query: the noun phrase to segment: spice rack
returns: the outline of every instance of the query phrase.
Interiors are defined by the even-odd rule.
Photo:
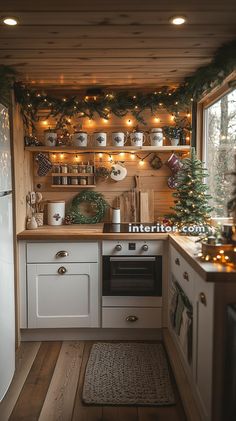
[[[51,172],[52,181],[51,188],[63,188],[67,187],[74,188],[90,188],[96,186],[95,182],[94,161],[92,163],[88,162],[87,164],[80,164],[64,163],[60,164],[56,162],[53,167],[52,174]]]
[[[73,188],[89,188],[96,187],[95,180],[95,174],[93,173],[62,173],[52,172],[51,174],[52,178],[52,182],[51,187],[54,188],[68,188],[66,187]],[[67,182],[66,184],[55,184],[53,183],[54,177],[78,178],[78,183],[74,184],[71,184]],[[80,178],[84,178],[87,177],[87,178],[92,180],[91,184],[90,182],[85,184],[80,184]]]

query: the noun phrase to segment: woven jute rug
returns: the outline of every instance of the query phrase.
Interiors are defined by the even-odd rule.
[[[93,345],[86,369],[82,399],[87,404],[120,405],[171,405],[175,403],[174,396],[169,373],[168,365],[162,344],[132,343],[99,343]]]

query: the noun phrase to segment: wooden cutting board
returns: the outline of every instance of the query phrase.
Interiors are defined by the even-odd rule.
[[[139,196],[140,200],[140,222],[143,223],[154,223],[154,191],[152,190],[145,190],[147,191],[140,190]]]
[[[139,221],[142,223],[153,223],[154,221],[154,191],[152,190],[147,189],[143,190],[140,183],[140,176],[135,176],[136,182],[136,187],[138,192],[139,200]]]

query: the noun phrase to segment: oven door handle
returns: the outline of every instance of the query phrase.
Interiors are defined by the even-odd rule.
[[[134,261],[138,259],[138,261],[155,261],[156,259],[156,257],[144,257],[139,256],[135,257],[110,257],[110,261]]]

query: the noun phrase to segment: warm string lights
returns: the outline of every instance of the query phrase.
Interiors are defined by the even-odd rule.
[[[88,93],[82,97],[75,97],[77,96],[59,98],[50,96],[44,92],[39,92],[24,85],[18,81],[15,85],[15,93],[17,101],[25,112],[25,119],[28,120],[29,126],[38,120],[38,112],[47,108],[48,117],[58,116],[57,128],[59,128],[64,124],[65,120],[69,121],[72,117],[93,120],[97,114],[105,125],[107,124],[112,114],[119,118],[126,117],[126,126],[132,126],[136,123],[146,124],[142,113],[148,109],[155,115],[158,109],[166,109],[175,117],[179,115],[180,110],[190,115],[191,103],[190,97],[183,100],[182,94],[179,99],[179,94],[177,89],[165,87],[157,91],[146,93],[139,93],[132,95],[128,92],[105,93],[98,89],[93,89],[93,93]],[[155,122],[159,122],[159,117],[155,117]]]
[[[223,264],[236,264],[236,247],[232,246],[231,247],[227,247],[227,250],[225,250],[220,246],[215,246],[215,252],[209,251],[210,252],[205,251],[201,252],[198,253],[198,257],[202,260],[206,262],[218,263]]]
[[[96,154],[101,162],[106,156],[109,163],[110,162],[111,163],[121,161],[119,162],[124,162],[125,155],[129,155],[130,159],[133,160],[138,159],[139,161],[139,165],[142,166],[145,164],[145,160],[153,153],[151,152],[149,153],[144,156],[140,156],[135,152],[117,152],[115,151],[111,153],[112,152],[104,152],[106,151],[97,153]],[[52,159],[50,159],[54,162],[64,161],[66,157],[67,159],[67,155],[71,156],[74,153],[68,153],[61,152],[57,153],[51,153],[50,155]],[[77,162],[81,160],[81,156],[79,155],[87,155],[90,153],[88,152],[79,152],[79,154],[75,154],[73,159],[76,163]]]

